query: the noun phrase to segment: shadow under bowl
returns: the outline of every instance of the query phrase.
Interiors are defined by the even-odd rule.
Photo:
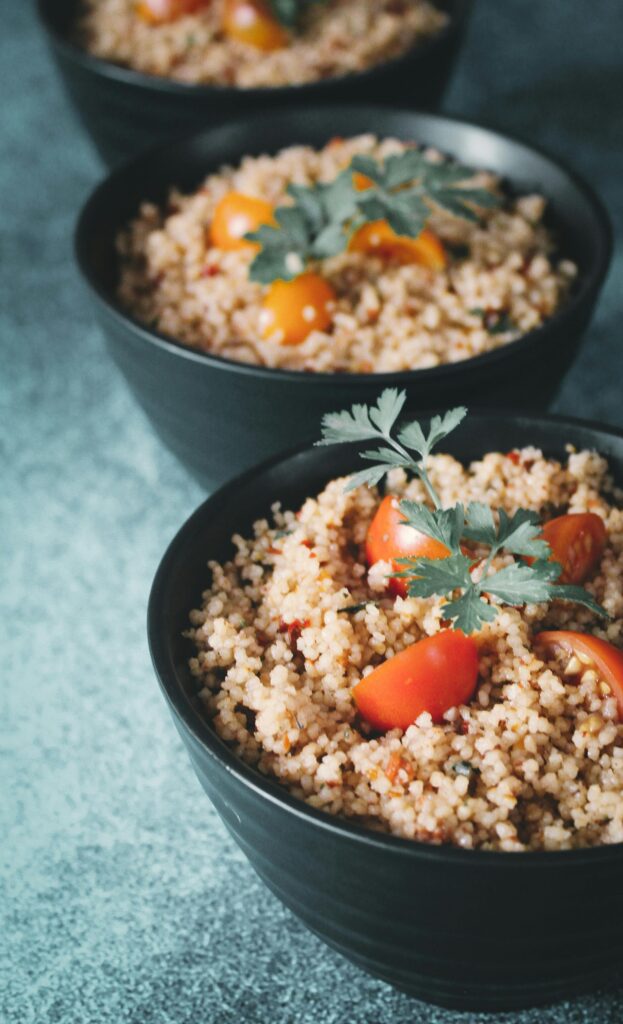
[[[420,999],[462,1010],[507,1010],[565,999],[621,978],[623,950],[623,844],[571,851],[506,853],[435,846],[377,833],[313,808],[240,761],[203,718],[188,665],[193,645],[182,635],[209,582],[208,559],[224,561],[233,556],[232,533],[249,535],[253,520],[269,516],[272,503],[279,499],[285,509],[297,509],[307,496],[318,494],[328,480],[357,468],[356,446],[299,450],[264,463],[220,489],[189,518],[170,545],[158,568],[149,601],[148,630],[152,659],[163,693],[201,784],[232,835],[264,882],[313,932],[361,968]],[[580,421],[551,417],[480,413],[469,417],[444,443],[444,449],[465,463],[489,451],[536,445],[548,456],[565,459],[565,444],[597,450],[609,460],[616,481],[623,484],[623,433]]]
[[[111,353],[163,441],[208,488],[279,450],[285,442],[294,444],[317,436],[322,415],[357,402],[372,402],[387,385],[407,388],[409,409],[465,404],[543,408],[552,399],[573,359],[582,334],[589,321],[610,261],[611,241],[609,221],[598,199],[580,179],[545,155],[497,132],[437,115],[364,107],[334,109],[329,117],[323,108],[300,113],[284,112],[211,130],[145,154],[113,173],[96,189],[82,211],[76,235],[77,260],[92,296]],[[237,164],[245,154],[273,153],[290,144],[324,145],[333,135],[352,136],[365,131],[434,145],[469,166],[491,168],[519,192],[539,191],[549,199],[551,223],[559,235],[561,248],[579,267],[578,283],[571,297],[542,327],[507,345],[474,358],[429,369],[377,374],[309,373],[253,366],[191,349],[138,323],[121,309],[115,295],[118,279],[117,233],[136,214],[143,199],[162,205],[172,184],[189,191],[223,164]]]
[[[144,74],[92,56],[72,40],[81,0],[38,0],[39,17],[69,98],[87,132],[105,162],[112,165],[158,142],[241,117],[257,116],[260,112],[283,107],[296,108],[302,113],[310,106],[363,102],[392,104],[422,109],[435,107],[440,100],[451,75],[465,31],[472,0],[443,0],[438,5],[451,16],[448,25],[435,35],[423,40],[400,57],[374,66],[366,71],[297,85],[268,88],[240,88],[187,84],[168,78]]]

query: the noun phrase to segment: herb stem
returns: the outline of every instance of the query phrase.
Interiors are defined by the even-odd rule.
[[[414,461],[405,448],[389,434],[385,433],[384,437],[397,452],[406,459],[410,467],[413,471],[421,480],[436,509],[442,508],[442,504],[440,498],[435,489],[428,475],[423,459],[419,463]]]

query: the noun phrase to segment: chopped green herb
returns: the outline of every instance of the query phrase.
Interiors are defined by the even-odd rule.
[[[455,259],[460,260],[467,259],[471,253],[468,245],[460,243],[446,243],[446,248]]]
[[[480,770],[468,761],[462,760],[456,762],[452,765],[451,769],[455,774],[470,777],[475,774],[480,774]]]
[[[348,606],[344,606],[338,609],[338,613],[351,613],[353,614],[360,611],[364,609],[369,605],[377,605],[378,601],[372,599],[360,603]]]
[[[294,203],[274,210],[275,225],[264,225],[244,237],[259,244],[260,250],[250,266],[249,279],[266,284],[278,279],[291,280],[302,272],[309,260],[328,258],[345,250],[353,233],[365,224],[380,219],[385,219],[397,234],[415,238],[422,232],[433,210],[440,207],[450,214],[472,221],[478,221],[476,209],[498,206],[501,200],[488,189],[471,187],[467,183],[475,175],[471,169],[449,160],[438,163],[427,159],[422,150],[412,147],[381,162],[370,156],[356,155],[349,166],[330,183],[317,183],[311,186],[290,185],[287,190]],[[370,180],[370,186],[362,190],[356,188],[353,179],[354,171],[364,175]]]
[[[284,529],[279,529],[275,531],[274,535],[274,539],[280,539],[286,536],[290,536],[293,531],[289,528],[282,528]]]
[[[495,335],[518,330],[518,327],[507,312],[503,311],[498,314],[488,315],[485,320],[485,324],[490,335]]]
[[[269,0],[269,4],[272,12],[279,22],[288,28],[293,29],[297,27],[303,15],[310,6],[320,3],[326,3],[328,0]]]
[[[466,634],[472,633],[497,616],[499,610],[492,599],[501,605],[517,605],[547,602],[557,599],[580,604],[598,616],[609,617],[605,611],[583,587],[558,583],[563,567],[551,560],[551,548],[541,535],[541,525],[537,513],[520,508],[510,517],[503,508],[493,510],[486,503],[472,502],[466,508],[460,503],[445,509],[426,469],[426,461],[435,446],[462,422],[467,410],[460,406],[432,419],[427,434],[417,420],[407,424],[391,436],[406,399],[406,393],[386,388],[374,406],[353,405],[350,411],[328,414],[323,418],[322,439],[318,444],[329,444],[380,439],[385,446],[359,454],[374,465],[350,477],[347,490],[365,484],[375,486],[392,467],[400,467],[415,474],[422,482],[434,507],[404,499],[399,504],[408,526],[438,541],[449,550],[445,558],[396,558],[401,570],[391,575],[406,581],[409,596],[424,598],[439,596],[448,599],[443,608],[444,618]],[[520,559],[492,572],[492,560],[502,551]],[[472,556],[464,551],[464,542],[472,542],[489,549],[486,558]],[[473,572],[478,567],[478,579]]]

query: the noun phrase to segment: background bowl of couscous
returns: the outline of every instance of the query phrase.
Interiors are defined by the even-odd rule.
[[[385,385],[405,386],[412,408],[468,400],[475,404],[544,406],[556,390],[571,362],[608,269],[611,241],[607,215],[589,187],[570,172],[536,150],[487,129],[438,116],[363,107],[334,109],[329,119],[322,107],[301,115],[285,111],[255,122],[241,122],[212,130],[142,156],[112,174],[93,194],[82,211],[77,231],[77,259],[91,292],[111,352],[163,440],[204,482],[213,483],[276,451],[284,439],[305,440],[324,412],[373,397]],[[173,330],[156,329],[129,310],[119,293],[122,276],[120,237],[146,201],[155,209],[168,203],[172,184],[183,192],[197,189],[207,174],[256,154],[273,154],[285,146],[324,147],[336,134],[349,137],[363,133],[421,142],[476,168],[484,167],[505,181],[513,193],[540,193],[548,201],[545,222],[557,233],[561,250],[578,270],[566,300],[539,326],[516,339],[469,358],[411,370],[395,369],[384,372],[317,372],[317,363],[297,368],[254,364],[230,353],[209,352],[181,342]],[[180,266],[187,264],[186,240],[170,236],[165,248],[182,254]],[[199,273],[201,288],[212,288],[219,279]],[[381,337],[391,340],[391,324]],[[428,337],[436,335],[436,327],[425,329]]]
[[[421,0],[410,11],[391,1],[356,0],[354,15],[351,1],[338,0],[337,10],[318,8],[319,17],[329,22],[337,16],[342,39],[335,39],[331,29],[325,44],[338,59],[323,62],[309,59],[308,46],[282,58],[245,45],[217,59],[213,82],[202,81],[202,64],[187,60],[187,43],[199,39],[203,28],[192,23],[204,13],[182,19],[181,25],[141,25],[131,0],[107,0],[93,5],[71,0],[39,0],[39,15],[71,101],[104,160],[113,164],[152,143],[206,126],[284,106],[298,109],[302,116],[310,105],[368,101],[426,108],[437,104],[450,76],[466,26],[472,0],[449,0],[431,5]],[[90,9],[93,26],[81,36],[80,25]],[[242,69],[247,69],[240,84],[231,85]],[[295,78],[294,84],[284,84],[290,76]],[[220,40],[216,50],[224,50]]]

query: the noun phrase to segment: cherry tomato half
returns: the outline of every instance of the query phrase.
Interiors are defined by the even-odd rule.
[[[574,668],[572,660],[575,656],[578,662],[577,675],[581,675],[590,668],[596,672],[601,682],[607,686],[616,698],[619,718],[623,720],[623,651],[604,640],[588,634],[565,630],[542,632],[535,637],[535,646],[542,649],[544,653],[553,653],[557,650],[562,651],[568,658],[568,669]],[[570,675],[577,674],[570,671]]]
[[[173,21],[182,16],[193,13],[209,4],[211,0],[141,0],[136,6],[137,14],[145,21],[151,24],[158,24]]]
[[[405,730],[424,712],[429,712],[434,722],[439,722],[450,708],[466,703],[475,691],[478,675],[478,650],[475,641],[459,631],[445,630],[412,645],[379,666],[357,684],[352,691],[355,702],[362,717],[378,730],[385,731],[396,728]]]
[[[289,38],[285,30],[271,13],[267,4],[262,0],[225,0],[222,26],[226,36],[266,52],[282,48],[288,44]]]
[[[258,250],[258,244],[244,239],[245,235],[258,229],[261,225],[274,223],[273,208],[267,201],[236,192],[229,192],[216,204],[210,229],[211,243],[222,250],[239,250],[246,249],[250,251]]]
[[[268,340],[273,339],[283,345],[295,345],[301,343],[312,330],[325,331],[331,323],[333,306],[336,300],[336,295],[331,285],[317,273],[307,272],[290,281],[276,280],[270,286],[263,302],[260,325],[263,337]]]
[[[405,518],[399,507],[399,499],[388,494],[382,501],[368,529],[366,540],[366,558],[369,565],[382,561],[390,561],[395,572],[404,569],[396,560],[405,557],[423,557],[437,559],[448,557],[450,550],[440,542],[405,524]],[[387,583],[391,592],[403,596],[407,596],[407,585],[405,580],[392,577]]]
[[[592,513],[565,514],[551,520],[544,525],[541,536],[550,546],[552,551],[551,560],[560,563],[563,569],[559,582],[570,584],[579,584],[586,580],[601,559],[607,540],[607,532],[603,521],[600,516]]]
[[[415,263],[437,271],[444,269],[447,261],[445,251],[439,239],[426,228],[415,238],[396,234],[386,220],[377,220],[364,225],[355,232],[349,243],[348,249],[352,252],[358,252],[377,256],[382,259],[392,260],[401,264]]]
[[[352,179],[354,187],[358,191],[363,191],[373,186],[374,184],[373,180],[362,172],[354,171]]]

